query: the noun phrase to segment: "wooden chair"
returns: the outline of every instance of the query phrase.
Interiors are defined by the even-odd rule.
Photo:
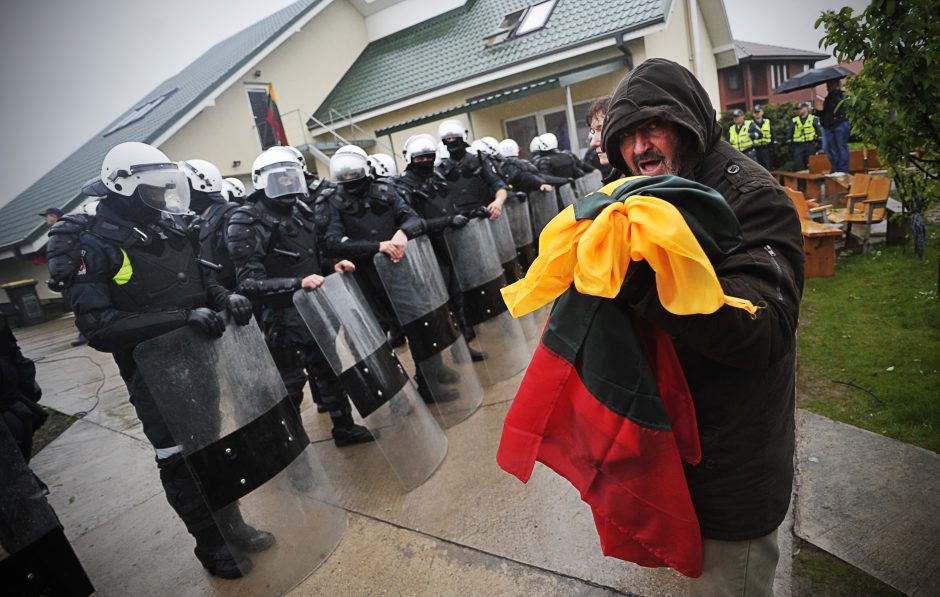
[[[801,229],[806,260],[805,277],[831,276],[835,274],[835,241],[844,236],[844,232],[835,226],[812,219],[816,215],[825,215],[826,207],[811,208],[802,192],[784,187],[800,217]]]
[[[877,176],[872,178],[866,198],[860,198],[850,199],[849,211],[843,219],[845,226],[846,234],[851,234],[853,225],[864,225],[864,234],[861,238],[862,252],[868,252],[870,248],[871,229],[872,225],[884,221],[887,216],[887,204],[892,180],[886,177]]]
[[[783,188],[790,198],[798,212],[802,220],[808,220],[823,223],[829,223],[827,216],[828,208],[824,206],[820,206],[814,201],[806,200],[803,192],[786,187]]]
[[[845,208],[835,210],[829,214],[829,220],[833,222],[840,223],[844,220],[844,216],[852,212],[855,200],[867,198],[868,192],[872,177],[869,174],[859,173],[853,176],[852,182],[848,192],[839,194],[833,196],[833,206],[845,200]]]
[[[877,150],[873,148],[869,148],[866,150],[854,150],[849,152],[849,168],[850,172],[864,172],[868,170],[872,170],[881,168],[881,164],[878,158]]]

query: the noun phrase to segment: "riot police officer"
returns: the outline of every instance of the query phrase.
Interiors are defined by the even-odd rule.
[[[540,191],[549,192],[553,190],[552,184],[565,184],[567,180],[543,174],[530,162],[519,157],[519,151],[518,144],[512,139],[505,139],[497,144],[488,142],[492,138],[486,138],[485,149],[496,160],[503,177],[513,190],[525,193]]]
[[[475,155],[467,152],[466,132],[463,123],[458,120],[446,120],[439,127],[439,137],[448,151],[448,157],[441,160],[436,169],[447,181],[454,205],[463,213],[471,212],[480,207],[485,207],[490,214],[491,219],[496,219],[501,215],[502,207],[508,197],[508,188],[489,156]]]
[[[356,152],[339,152],[330,159],[331,175],[340,186],[318,213],[328,213],[326,240],[327,254],[332,257],[351,260],[355,265],[355,276],[380,324],[387,331],[396,323],[373,261],[375,253],[384,253],[395,263],[404,255],[407,239],[425,233],[425,223],[406,202],[393,183],[387,180],[373,180],[369,175],[368,160]]]
[[[172,436],[133,357],[133,350],[139,343],[188,324],[209,338],[220,338],[226,326],[218,311],[227,310],[239,326],[249,323],[252,305],[244,296],[229,293],[211,278],[205,277],[197,259],[196,242],[183,227],[180,216],[189,210],[189,183],[177,165],[158,149],[142,143],[130,142],[117,145],[103,159],[100,179],[89,192],[107,197],[99,203],[95,216],[65,218],[50,234],[50,287],[67,286],[78,329],[83,332],[92,348],[113,354],[147,438],[154,447],[167,499],[196,541],[195,555],[210,573],[227,579],[242,576],[233,554],[229,551],[181,455],[181,449]],[[262,551],[274,544],[274,536],[246,525],[239,517],[231,523],[238,529],[235,547],[246,552]]]
[[[575,179],[590,173],[594,170],[571,153],[566,151],[559,151],[557,137],[552,133],[546,133],[534,138],[530,144],[530,150],[533,155],[533,162],[540,172],[564,179]]]
[[[340,447],[375,440],[365,427],[354,424],[348,399],[292,301],[293,292],[300,289],[315,289],[321,285],[326,272],[321,260],[322,238],[318,233],[314,212],[302,199],[307,197],[307,187],[301,167],[283,148],[273,147],[262,153],[252,165],[252,178],[257,200],[236,210],[229,222],[226,237],[228,249],[235,266],[238,290],[262,306],[261,322],[269,348],[293,403],[299,410],[308,376],[313,380],[312,389],[320,402],[329,411],[333,423],[332,436],[336,445]],[[354,265],[347,261],[341,261],[333,267],[338,272],[353,271]]]
[[[240,205],[245,203],[246,193],[244,185],[238,178],[230,177],[228,178],[224,178],[222,182],[222,197],[228,202],[236,203]]]
[[[229,220],[235,209],[239,207],[238,203],[225,201],[222,194],[223,180],[217,167],[205,160],[192,159],[179,162],[180,170],[188,177],[190,188],[190,208],[196,215],[193,221],[193,227],[199,230],[200,256],[203,265],[210,269],[214,278],[226,289],[231,290],[235,289],[235,271],[225,243],[225,231]]]

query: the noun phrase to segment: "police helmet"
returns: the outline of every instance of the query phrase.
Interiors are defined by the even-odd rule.
[[[175,162],[171,161],[162,151],[150,145],[138,142],[126,142],[117,145],[110,150],[103,159],[101,170],[101,180],[109,192],[126,197],[137,196],[143,203],[156,210],[173,214],[181,214],[189,212],[189,184],[186,176]]]
[[[223,179],[222,184],[222,192],[224,197],[228,200],[232,201],[242,199],[245,197],[245,189],[243,183],[237,178],[232,177]]]
[[[499,152],[505,157],[515,157],[519,155],[519,147],[517,142],[512,139],[508,138],[503,140],[499,144]]]
[[[216,166],[205,160],[197,159],[192,159],[179,162],[180,169],[184,172],[189,180],[192,190],[199,191],[206,193],[220,193],[222,189],[222,177],[219,170]]]
[[[436,155],[438,150],[435,140],[430,134],[420,134],[411,136],[407,139],[404,145],[403,153],[406,163],[411,164],[414,157],[425,155]]]
[[[447,138],[459,138],[466,141],[466,131],[463,122],[459,120],[446,120],[439,125],[438,134],[439,139],[443,140]]]
[[[256,158],[252,166],[252,183],[255,189],[263,190],[266,196],[272,199],[289,195],[300,195],[307,196],[308,192],[301,166],[290,153],[283,151],[283,147],[271,147]]]
[[[396,176],[398,172],[397,164],[392,156],[382,153],[377,153],[369,156],[368,160],[373,172],[376,177],[385,177]]]
[[[369,172],[368,158],[355,151],[343,151],[343,149],[355,146],[346,146],[335,153],[330,160],[330,168],[331,176],[337,183],[346,183],[358,180],[366,177]]]

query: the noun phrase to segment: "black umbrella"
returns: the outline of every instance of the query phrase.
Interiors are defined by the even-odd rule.
[[[811,88],[831,80],[841,79],[854,74],[853,72],[843,67],[837,66],[824,67],[807,70],[789,79],[773,90],[775,94],[779,94],[804,89]]]

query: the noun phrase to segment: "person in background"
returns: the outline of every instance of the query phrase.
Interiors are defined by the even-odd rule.
[[[743,110],[737,109],[733,113],[734,123],[729,127],[728,134],[728,142],[736,149],[748,157],[756,161],[756,153],[754,148],[754,144],[756,140],[761,138],[761,130],[750,120],[746,120]]]
[[[756,157],[756,161],[769,171],[772,169],[772,149],[774,141],[774,136],[773,125],[769,119],[764,118],[762,106],[756,103],[753,110],[754,116],[753,124],[761,131],[761,137],[754,140],[754,146]]]
[[[819,119],[810,113],[811,106],[809,102],[803,102],[798,106],[799,114],[792,119],[788,133],[787,138],[791,143],[794,161],[793,170],[798,171],[807,169],[808,157],[817,152],[817,144],[821,139],[822,131]]]
[[[846,115],[845,94],[841,87],[841,80],[833,80],[826,83],[828,92],[824,102],[821,124],[823,128],[823,137],[825,149],[831,163],[833,172],[849,172],[849,155],[848,144],[851,126]]]

